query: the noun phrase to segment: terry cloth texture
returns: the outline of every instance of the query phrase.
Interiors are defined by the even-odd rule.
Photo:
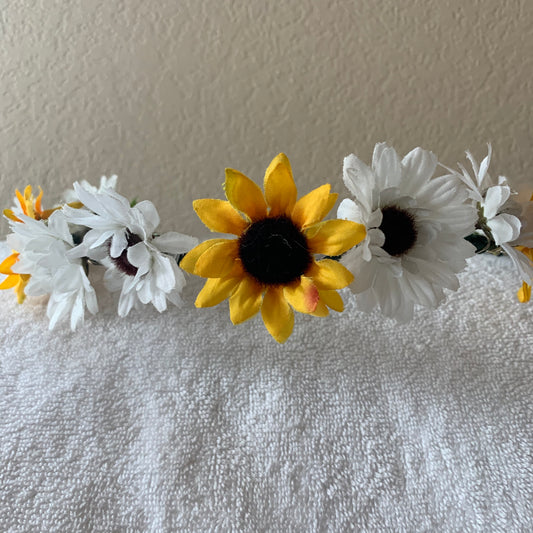
[[[66,324],[49,333],[44,299],[30,300],[19,307],[11,290],[0,292],[2,331],[0,350],[0,531],[76,532],[80,531],[127,532],[310,532],[383,531],[524,532],[533,530],[532,400],[533,370],[533,305],[521,305],[514,300],[518,284],[508,258],[476,257],[461,278],[463,287],[435,312],[418,311],[414,323],[402,327],[382,317],[359,312],[352,294],[343,290],[347,310],[324,319],[297,315],[294,334],[285,345],[278,345],[266,332],[259,316],[236,328],[230,324],[226,302],[217,308],[198,310],[192,304],[202,281],[191,276],[184,295],[187,306],[160,315],[152,307],[121,320],[116,315],[116,299],[99,290],[101,313],[86,318],[85,326],[73,335]]]

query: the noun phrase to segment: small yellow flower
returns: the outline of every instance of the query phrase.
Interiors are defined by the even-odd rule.
[[[12,266],[18,261],[19,255],[17,252],[13,252],[10,256],[5,259],[0,265],[0,274],[7,275],[7,277],[0,285],[0,289],[5,289],[14,288],[17,298],[19,304],[23,303],[25,298],[24,289],[30,278],[30,274],[20,274],[12,272]]]
[[[330,184],[319,187],[298,200],[289,159],[280,153],[270,164],[264,177],[264,194],[254,182],[236,170],[226,168],[225,191],[228,201],[213,199],[199,199],[192,204],[200,219],[212,231],[237,235],[237,239],[212,239],[202,243],[190,251],[179,264],[187,272],[208,278],[195,303],[198,308],[214,306],[229,298],[230,317],[233,324],[243,323],[260,311],[266,328],[279,343],[285,342],[292,332],[294,323],[294,310],[316,316],[325,316],[329,314],[328,308],[341,312],[344,304],[337,290],[352,283],[353,276],[343,265],[331,259],[315,260],[314,254],[333,256],[340,255],[363,240],[366,234],[364,226],[347,220],[322,220],[334,205],[338,195],[330,193]]]
[[[33,219],[38,220],[46,219],[58,208],[46,210],[43,210],[41,203],[43,192],[41,188],[39,188],[40,192],[37,198],[34,198],[32,192],[32,188],[29,184],[24,190],[24,194],[23,196],[17,188],[16,195],[23,213],[27,216]],[[16,222],[21,222],[21,220],[15,215],[11,209],[5,209],[3,212],[6,217]]]

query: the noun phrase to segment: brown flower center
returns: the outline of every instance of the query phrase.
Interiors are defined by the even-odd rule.
[[[290,218],[283,216],[267,218],[252,223],[239,239],[239,256],[246,272],[263,284],[286,284],[296,280],[307,271],[313,261],[306,238]]]
[[[123,251],[120,256],[115,258],[111,257],[111,259],[117,268],[119,270],[127,275],[131,276],[135,276],[138,270],[139,269],[130,263],[127,257],[127,252],[129,247],[133,246],[143,240],[138,236],[127,231],[126,237],[128,245]],[[111,244],[111,239],[108,242],[109,247]]]
[[[385,234],[385,242],[382,248],[392,256],[400,256],[404,254],[412,248],[416,242],[417,236],[416,226],[414,217],[406,211],[395,206],[389,206],[382,209],[383,218],[379,229]]]

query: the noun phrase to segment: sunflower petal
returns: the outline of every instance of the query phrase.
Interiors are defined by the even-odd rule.
[[[309,313],[313,316],[318,317],[324,317],[329,315],[329,311],[328,308],[325,303],[321,300],[320,299],[315,310],[313,313]]]
[[[296,202],[297,196],[297,189],[295,185],[289,160],[285,154],[281,153],[273,159],[266,171],[264,181],[265,196],[270,209],[270,216],[286,215],[290,214]]]
[[[15,274],[12,274],[7,277],[1,284],[0,282],[0,290],[13,288],[14,287],[19,283],[19,275]]]
[[[13,253],[4,260],[0,265],[0,274],[8,275],[13,273],[11,269],[12,266],[18,261],[19,253]]]
[[[317,223],[307,229],[306,234],[311,252],[334,256],[342,254],[362,241],[366,235],[366,231],[364,225],[350,221],[337,219]]]
[[[231,169],[226,169],[225,192],[228,199],[232,206],[246,215],[253,221],[265,218],[267,214],[267,206],[262,192],[259,186],[243,174],[238,171]]]
[[[269,287],[264,297],[261,309],[262,317],[265,325],[267,329],[277,342],[283,343],[288,339],[292,332],[294,324],[294,313],[284,297],[282,288],[276,287]]]
[[[197,260],[194,269],[194,274],[204,277],[213,278],[218,278],[225,277],[234,267],[238,252],[238,242],[235,240],[226,240],[215,244],[207,249]]]
[[[531,297],[531,286],[524,282],[520,290],[518,291],[517,296],[520,303],[526,303],[530,301]]]
[[[209,278],[206,282],[196,298],[195,307],[202,308],[216,306],[230,296],[241,280],[237,277],[229,276],[222,278]]]
[[[336,290],[323,290],[319,291],[320,301],[330,308],[338,312],[342,312],[344,310],[344,306],[342,298]]]
[[[319,300],[319,292],[313,281],[306,277],[302,277],[300,282],[284,287],[284,295],[290,305],[297,311],[303,313],[310,313],[314,312]]]
[[[292,214],[292,219],[299,227],[303,228],[321,221],[332,208],[337,198],[337,194],[330,194],[331,184],[325,184],[313,190],[309,193],[298,200],[295,205]]]
[[[207,227],[212,231],[223,233],[231,233],[239,236],[246,228],[249,224],[241,216],[232,206],[228,201],[216,199],[200,199],[193,202],[193,207],[198,216]]]
[[[230,319],[234,325],[242,323],[255,315],[261,307],[262,299],[263,287],[250,277],[244,277],[235,291],[230,298],[229,302],[230,310]]]
[[[330,259],[325,259],[313,263],[310,269],[306,272],[306,276],[311,278],[318,289],[323,290],[341,289],[347,286],[353,281],[354,277],[352,273],[343,265],[337,261]]]
[[[212,246],[219,243],[228,241],[226,239],[211,239],[201,243],[195,247],[186,254],[181,261],[179,265],[183,270],[189,273],[193,274],[194,272],[195,265],[201,255],[206,251]]]

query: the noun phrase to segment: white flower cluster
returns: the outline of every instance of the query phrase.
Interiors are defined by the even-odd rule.
[[[154,232],[159,224],[159,216],[152,202],[144,201],[132,206],[128,200],[115,191],[116,175],[108,180],[104,177],[98,190],[87,183],[75,183],[73,191],[68,191],[65,197],[72,203],[62,205],[44,219],[38,213],[32,217],[27,214],[32,205],[25,205],[22,198],[20,207],[13,208],[9,221],[12,232],[7,238],[7,242],[18,255],[10,270],[11,276],[26,276],[30,278],[23,288],[26,295],[50,295],[47,311],[50,330],[62,319],[69,316],[72,331],[83,322],[85,307],[94,315],[98,310],[96,295],[88,276],[90,264],[100,264],[106,267],[104,278],[106,288],[110,291],[120,291],[118,314],[124,318],[132,308],[151,303],[160,313],[167,308],[167,300],[176,305],[181,304],[180,293],[185,283],[184,275],[177,263],[178,256],[188,251],[198,243],[195,238],[173,232],[158,235]],[[27,204],[34,200],[26,198]]]
[[[445,299],[444,289],[456,290],[460,287],[457,275],[465,267],[467,259],[477,252],[506,253],[514,263],[526,290],[530,290],[533,279],[533,264],[530,251],[533,247],[533,214],[532,202],[524,206],[517,202],[506,178],[501,177],[494,183],[488,172],[492,147],[480,166],[468,151],[474,178],[460,165],[461,172],[448,169],[445,175],[434,177],[439,162],[433,153],[417,147],[401,159],[393,148],[381,143],[375,146],[371,169],[353,154],[344,159],[343,180],[354,198],[342,200],[337,217],[363,223],[367,229],[367,238],[362,243],[345,254],[340,261],[356,276],[351,286],[363,311],[370,311],[378,306],[384,315],[405,323],[412,318],[415,304],[434,308]]]

